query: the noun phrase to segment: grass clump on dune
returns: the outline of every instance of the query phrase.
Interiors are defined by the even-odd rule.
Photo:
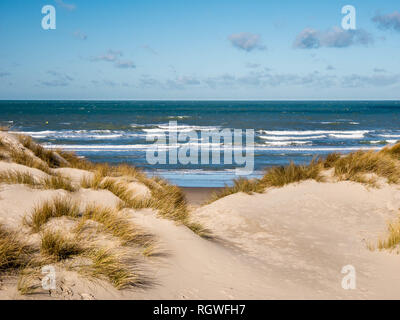
[[[311,179],[318,181],[322,181],[323,179],[320,175],[322,168],[319,162],[312,160],[309,165],[295,165],[292,161],[289,166],[283,167],[276,167],[269,169],[260,181],[260,184],[265,187],[282,187],[286,185],[291,183],[298,182]]]
[[[59,150],[57,150],[57,153],[64,159],[69,163],[68,167],[84,170],[89,170],[89,171],[94,169],[94,164],[90,162],[82,157],[77,156],[74,152]]]
[[[30,136],[22,135],[18,135],[18,139],[21,144],[26,148],[32,151],[34,155],[46,163],[49,167],[56,168],[60,166],[60,158],[56,156],[56,155],[53,151],[49,150],[46,149],[39,144],[33,141],[33,140]]]
[[[84,251],[76,239],[69,238],[64,235],[59,231],[53,231],[45,230],[41,235],[41,241],[40,250],[43,255],[48,257],[52,260],[57,262],[58,261],[64,260],[80,254]]]
[[[72,183],[70,179],[66,177],[64,177],[60,175],[54,175],[43,179],[41,182],[42,186],[42,188],[47,189],[53,189],[57,190],[58,189],[62,189],[71,192],[75,192],[77,189]]]
[[[211,199],[208,203],[210,203],[226,196],[240,192],[243,192],[247,194],[260,193],[264,192],[267,187],[282,187],[291,183],[312,179],[322,182],[323,178],[321,175],[322,167],[322,163],[313,159],[309,165],[295,165],[292,161],[288,166],[274,167],[270,168],[261,179],[253,179],[249,180],[244,178],[234,180],[234,185],[231,187],[226,187],[217,193],[214,193]]]
[[[390,155],[391,149],[385,149],[379,152],[371,151],[358,151],[339,158],[330,165],[334,168],[334,174],[341,180],[347,180],[359,182],[367,182],[366,178],[364,178],[365,174],[375,174],[380,177],[387,178],[388,183],[398,183],[400,180],[400,163]]]
[[[56,197],[50,201],[46,201],[36,206],[33,210],[30,215],[24,218],[24,222],[27,226],[31,227],[34,232],[39,232],[42,226],[47,223],[50,219],[55,218],[66,216],[67,217],[76,218],[80,216],[79,203],[75,201],[68,197]]]
[[[398,160],[400,160],[400,143],[397,143],[397,144],[391,147],[386,147],[381,150],[380,153],[389,155],[394,158]]]
[[[189,211],[187,207],[187,203],[184,195],[179,187],[172,185],[164,184],[159,185],[161,186],[150,188],[152,196],[151,207],[159,211],[160,216],[173,220],[178,221],[184,222],[188,219],[189,215]]]
[[[85,276],[101,279],[105,279],[109,281],[119,290],[127,287],[140,285],[142,281],[140,276],[136,274],[128,264],[123,261],[127,258],[125,254],[116,252],[106,248],[93,248],[84,253],[84,256],[91,260],[91,262],[78,267],[78,271]],[[130,266],[132,264],[131,260]]]
[[[81,180],[81,187],[88,188],[96,190],[101,189],[109,191],[121,199],[124,203],[123,207],[126,207],[134,209],[140,209],[149,207],[148,200],[133,196],[133,190],[130,189],[128,185],[125,181],[119,181],[114,178],[106,177],[100,173],[96,172],[93,177],[83,177]]]
[[[389,234],[386,240],[379,240],[378,245],[378,249],[382,250],[385,249],[394,249],[399,246],[400,242],[400,219],[394,222],[390,223],[389,222],[388,228]]]
[[[233,180],[234,184],[232,187],[226,187],[211,196],[211,198],[208,203],[210,203],[222,198],[239,192],[243,192],[247,194],[259,193],[263,192],[265,188],[261,185],[259,180],[257,179],[251,179],[251,180],[243,178]]]
[[[15,162],[15,163],[40,170],[48,174],[51,174],[51,171],[49,167],[44,163],[32,158],[31,156],[23,152],[13,151],[10,152],[11,159]]]
[[[33,177],[33,175],[27,172],[22,172],[18,171],[8,170],[9,171],[4,171],[0,172],[0,183],[11,184],[23,184],[31,186],[38,186],[39,182]]]
[[[35,178],[32,174],[28,172],[24,172],[13,170],[9,170],[7,171],[0,172],[0,183],[13,184],[22,184],[30,186],[34,188],[47,189],[55,189],[53,190],[62,189],[71,192],[77,191],[76,189],[72,184],[70,179],[63,177],[59,175],[51,176],[44,178]]]
[[[213,238],[212,232],[199,223],[192,221],[190,213],[185,196],[180,188],[174,185],[170,185],[161,179],[157,179],[158,182],[152,181],[148,181],[147,184],[151,192],[152,197],[150,199],[148,204],[150,208],[156,209],[161,217],[181,223],[198,235],[209,240]]]
[[[83,213],[82,220],[91,220],[97,222],[102,225],[105,231],[120,239],[124,245],[132,243],[139,245],[144,246],[148,245],[151,241],[149,235],[145,234],[131,222],[127,216],[117,210],[105,207],[98,206],[94,205],[88,205]]]
[[[16,271],[24,267],[29,263],[30,257],[32,250],[28,245],[19,240],[15,232],[11,232],[7,230],[0,224],[0,273],[7,273],[11,272]]]
[[[388,223],[387,228],[388,234],[384,239],[380,238],[378,241],[376,246],[370,243],[368,243],[368,248],[372,251],[376,249],[381,250],[388,250],[392,251],[396,249],[397,249],[397,253],[400,253],[400,217],[397,218],[397,219],[393,221]]]

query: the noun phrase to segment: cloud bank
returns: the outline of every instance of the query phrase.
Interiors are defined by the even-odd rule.
[[[341,28],[337,27],[332,28],[323,32],[311,28],[307,28],[298,34],[293,44],[294,48],[303,49],[316,49],[321,47],[338,48],[342,48],[349,47],[353,45],[362,45],[367,46],[373,43],[374,40],[371,34],[362,29],[352,30],[345,30]]]
[[[392,13],[384,15],[379,14],[375,15],[372,19],[373,23],[374,21],[378,27],[379,28],[383,30],[393,30],[399,32],[400,32],[400,13],[396,11]]]

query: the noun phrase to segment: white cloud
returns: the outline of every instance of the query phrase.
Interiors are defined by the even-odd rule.
[[[264,50],[267,48],[261,44],[261,40],[260,35],[246,32],[242,32],[242,33],[233,34],[228,37],[228,38],[233,46],[239,49],[249,52],[255,49]]]

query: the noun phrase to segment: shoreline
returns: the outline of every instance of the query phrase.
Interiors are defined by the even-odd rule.
[[[204,204],[211,197],[213,193],[217,192],[223,189],[222,187],[180,187],[180,188],[183,192],[189,205],[196,206],[200,206]]]

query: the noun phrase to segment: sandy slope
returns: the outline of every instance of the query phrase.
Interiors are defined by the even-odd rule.
[[[295,293],[287,291],[288,297],[294,295],[298,298],[400,298],[400,275],[396,270],[400,265],[399,255],[382,252],[372,252],[367,249],[367,243],[375,243],[379,237],[385,235],[386,222],[397,217],[400,206],[400,194],[398,186],[385,186],[379,189],[369,189],[359,184],[349,182],[331,183],[318,183],[314,181],[307,181],[299,184],[293,184],[280,189],[269,190],[264,194],[253,195],[237,194],[225,198],[197,210],[196,216],[219,236],[228,241],[243,254],[255,259],[253,263],[263,268],[270,278],[281,281],[280,290],[288,284],[297,286]],[[357,282],[357,290],[344,291],[341,286],[342,277],[341,270],[344,265],[352,265],[356,268]]]

